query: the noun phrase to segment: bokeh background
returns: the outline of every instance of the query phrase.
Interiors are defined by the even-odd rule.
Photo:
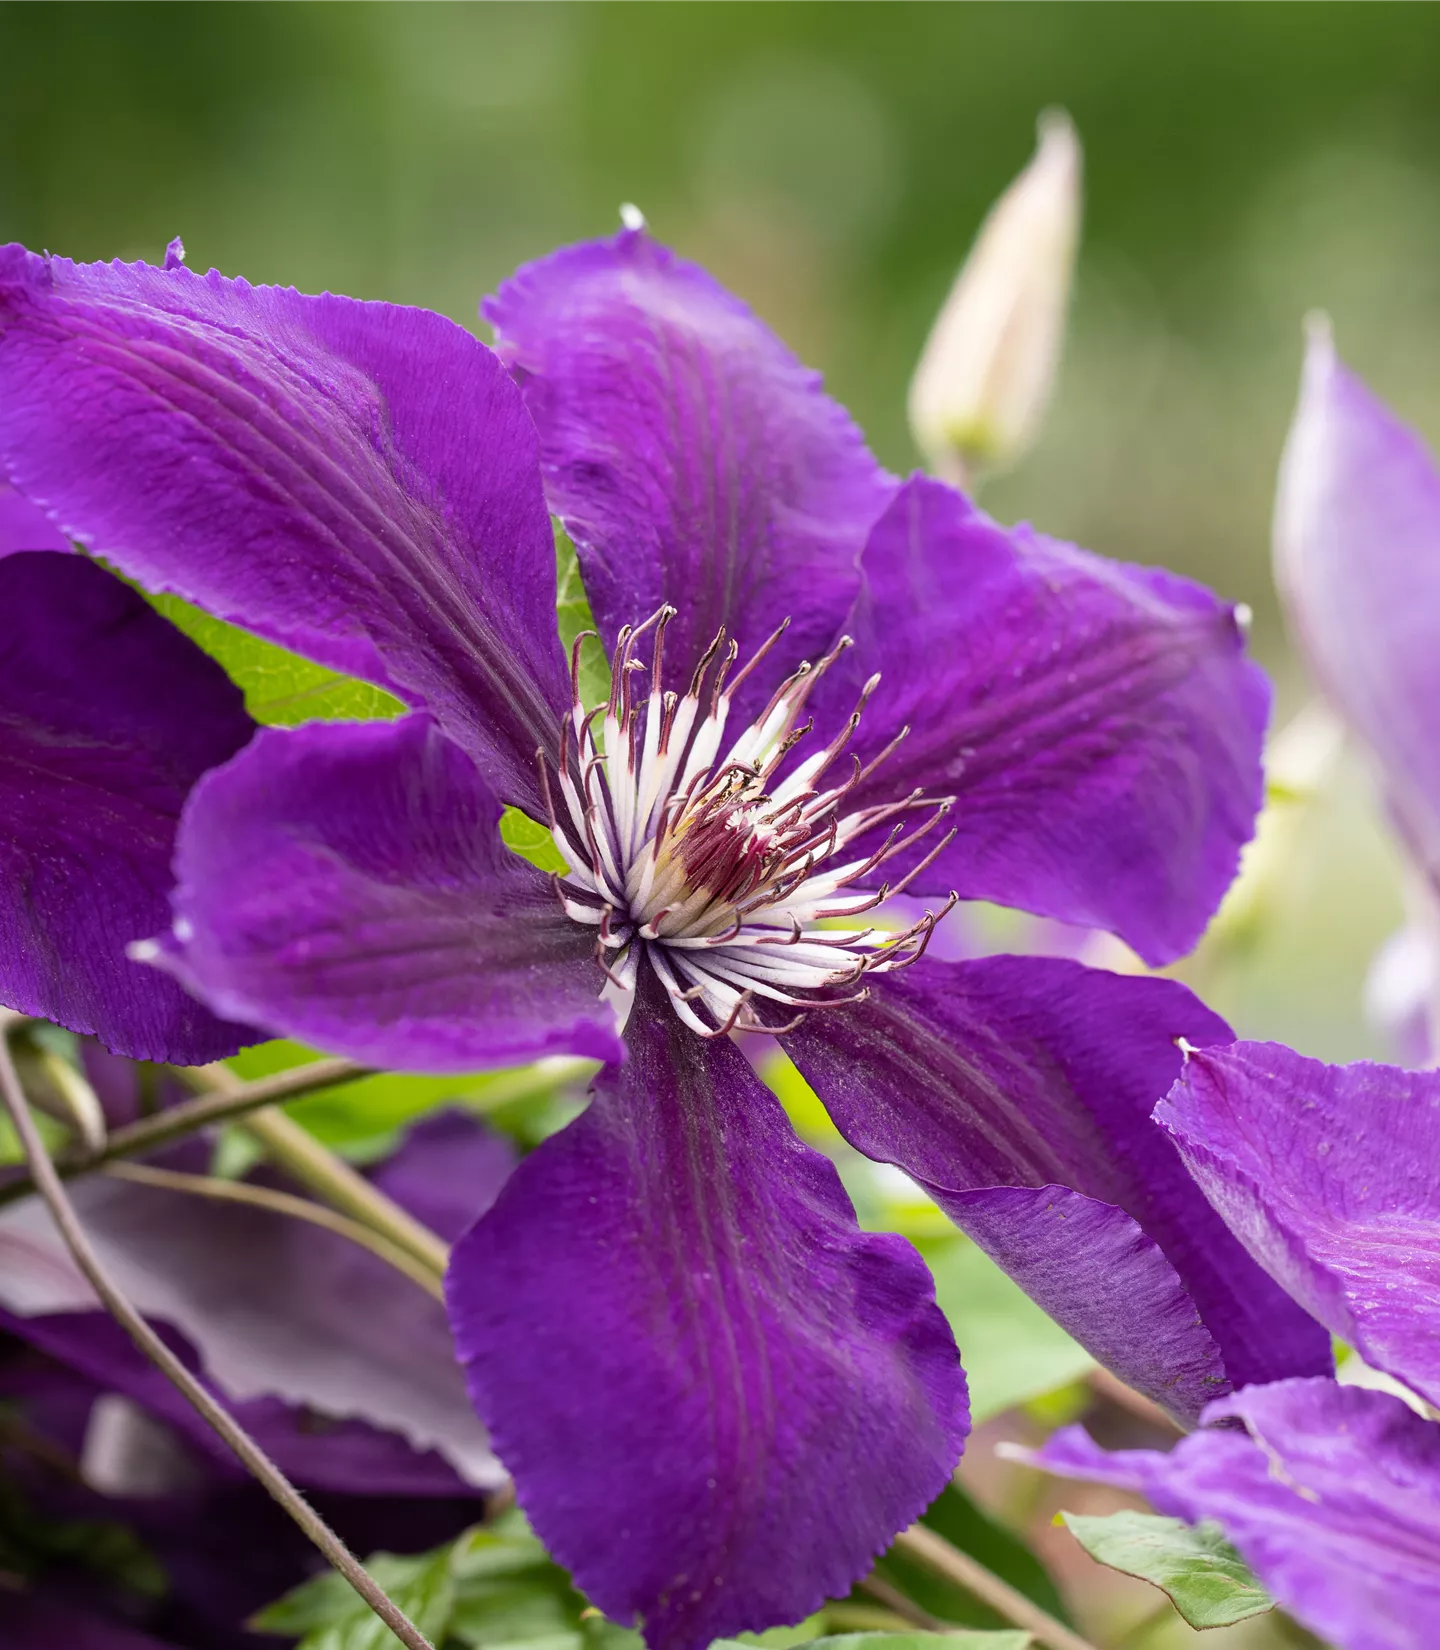
[[[487,4],[258,5],[0,4],[0,237],[83,259],[158,257],[176,233],[200,269],[432,306],[482,333],[476,302],[519,262],[615,226],[621,201],[638,202],[658,235],[707,264],[771,322],[855,412],[883,461],[901,470],[916,462],[904,417],[906,383],[933,316],[987,206],[1028,158],[1041,109],[1068,108],[1086,148],[1086,225],[1060,391],[1040,444],[1019,468],[985,490],[986,506],[1115,556],[1178,568],[1254,608],[1254,647],[1276,679],[1282,722],[1310,691],[1286,640],[1269,573],[1268,524],[1275,471],[1296,388],[1304,312],[1329,309],[1345,356],[1429,435],[1440,434],[1440,8],[1407,5]],[[1257,921],[1190,974],[1240,1029],[1335,1059],[1386,1051],[1361,1006],[1369,959],[1402,917],[1402,875],[1360,758],[1351,755],[1292,832]]]

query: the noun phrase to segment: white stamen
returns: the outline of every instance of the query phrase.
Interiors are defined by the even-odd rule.
[[[879,678],[866,682],[853,716],[782,779],[777,773],[800,736],[804,706],[816,683],[850,644],[848,637],[815,665],[803,664],[777,690],[756,720],[725,745],[725,732],[736,688],[785,631],[783,625],[727,684],[738,650],[717,636],[684,694],[666,693],[661,678],[665,631],[675,611],[667,606],[617,638],[610,696],[602,714],[588,712],[578,697],[561,724],[558,760],[546,779],[551,831],[568,869],[557,878],[557,894],[569,918],[596,931],[596,961],[606,977],[601,995],[625,1021],[645,958],[684,1025],[708,1038],[739,1030],[776,1033],[793,1028],[807,1012],[864,994],[863,975],[903,967],[920,956],[942,910],[899,932],[875,928],[866,915],[915,877],[954,834],[944,836],[893,886],[871,891],[859,885],[939,824],[949,802],[914,793],[888,805],[840,810],[893,745],[866,767],[848,760],[843,778],[822,789],[819,782],[844,753]],[[653,658],[648,668],[634,657],[635,643],[654,627]],[[757,1011],[756,999],[792,1012],[785,1020]],[[930,817],[908,832],[903,817],[921,809]],[[651,673],[642,692],[638,673]]]

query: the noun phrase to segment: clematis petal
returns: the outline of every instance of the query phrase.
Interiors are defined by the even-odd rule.
[[[286,1374],[290,1399],[264,1396],[228,1397],[227,1407],[291,1479],[320,1492],[428,1497],[476,1496],[482,1487],[495,1488],[504,1478],[471,1414],[455,1408],[453,1433],[442,1452],[433,1435],[419,1447],[412,1440],[433,1426],[436,1408],[423,1373],[411,1375],[409,1397],[420,1399],[407,1436],[398,1427],[394,1373],[380,1374],[376,1412],[390,1411],[388,1428],[353,1415],[342,1418],[292,1396],[305,1388],[325,1357],[339,1357],[339,1349],[330,1348]],[[0,1328],[164,1423],[196,1449],[214,1474],[244,1482],[247,1476],[226,1447],[137,1349],[106,1311],[72,1310],[23,1315],[0,1309]],[[259,1228],[189,1225],[173,1220],[173,1209],[151,1203],[148,1210],[171,1237],[198,1244],[207,1258],[188,1262],[196,1281],[228,1282],[214,1252],[216,1244],[251,1238]],[[182,1312],[172,1294],[167,1317],[152,1326],[192,1371],[214,1379],[191,1339],[169,1326]],[[287,1337],[304,1338],[306,1319],[283,1299],[274,1349],[252,1348],[252,1371],[268,1357],[278,1357]],[[380,1285],[378,1295],[413,1287],[378,1270],[344,1279],[351,1287]],[[352,1340],[345,1353],[356,1366],[355,1392],[376,1369],[375,1355]],[[425,1372],[445,1342],[423,1335],[410,1347],[414,1370]],[[14,1233],[0,1226],[0,1253],[15,1260]],[[259,1253],[273,1261],[277,1245],[263,1238]],[[397,1330],[394,1312],[381,1308],[388,1332]],[[452,1454],[468,1475],[462,1477],[450,1460]]]
[[[796,1621],[848,1586],[945,1485],[968,1428],[963,1373],[923,1263],[903,1239],[860,1232],[832,1165],[796,1140],[778,1104],[731,1043],[694,1038],[644,985],[632,1021],[630,1062],[601,1074],[589,1111],[523,1161],[492,1210],[456,1247],[447,1283],[452,1325],[474,1398],[538,1533],[598,1607],[617,1622],[641,1620],[651,1650],[698,1650],[720,1635]]]
[[[231,1053],[254,1034],[217,1019],[172,981],[127,959],[124,948],[166,923],[172,848],[182,803],[204,771],[232,756],[254,729],[238,692],[214,663],[113,576],[73,553],[21,552],[0,558],[0,880],[0,1002],[22,1012],[44,1016],[136,1057],[196,1065]]]
[[[538,474],[535,434],[515,389],[493,354],[452,322],[424,311],[297,292],[139,264],[83,265],[0,249],[0,473],[46,511],[52,523],[151,589],[174,592],[277,643],[426,707],[476,758],[507,801],[538,805],[534,751],[552,740],[555,716],[569,701],[556,628],[553,547]]]
[[[375,1184],[446,1242],[456,1241],[483,1210],[488,1208],[514,1167],[517,1153],[510,1139],[479,1124],[474,1116],[458,1108],[432,1113],[411,1126],[400,1149],[374,1171]]]
[[[784,619],[792,620],[785,647],[743,687],[735,723],[743,726],[799,658],[816,656],[831,644],[857,588],[856,562],[868,531],[894,489],[845,413],[754,314],[702,270],[654,242],[644,230],[627,230],[610,240],[570,247],[520,270],[482,309],[496,329],[496,348],[516,373],[540,432],[548,498],[576,545],[593,611],[607,642],[668,600],[679,608],[666,640],[667,686],[684,686],[700,654],[722,626],[751,651]]]
[[[36,551],[69,552],[72,546],[40,509],[0,478],[0,557],[19,551]]]
[[[1436,739],[1434,707],[1440,700],[1440,478],[1427,445],[1337,359],[1327,326],[1312,327],[1300,396],[1280,473],[1274,527],[1276,577],[1292,624],[1321,685],[1379,762],[1392,805],[1430,876],[1440,878],[1440,740]]]
[[[863,556],[864,587],[847,626],[858,645],[815,694],[816,717],[847,714],[854,692],[874,670],[882,674],[852,747],[861,760],[877,755],[904,725],[909,734],[856,795],[857,805],[893,799],[913,788],[956,799],[946,827],[957,833],[916,891],[947,890],[1118,934],[1150,963],[1169,961],[1193,945],[1232,879],[1262,800],[1261,743],[1270,699],[1262,672],[1247,660],[1233,611],[1203,588],[1164,571],[1114,564],[1024,528],[1002,529],[961,495],[936,482],[917,477],[908,482],[873,531]]]
[[[811,1015],[784,1044],[848,1140],[866,1155],[902,1167],[1066,1329],[1121,1378],[1187,1422],[1229,1385],[1330,1369],[1328,1336],[1253,1264],[1201,1197],[1169,1143],[1148,1121],[1153,1105],[1180,1069],[1176,1037],[1205,1044],[1230,1038],[1226,1025],[1176,982],[1110,975],[1063,959],[1001,956],[960,964],[926,963],[876,980],[865,1003]]]
[[[468,1485],[495,1488],[503,1475],[469,1406],[442,1308],[411,1281],[346,1239],[276,1212],[103,1177],[76,1180],[72,1192],[87,1231],[118,1284],[194,1366],[203,1368],[289,1473],[315,1488],[356,1493],[458,1494]],[[38,1201],[31,1199],[0,1213],[0,1301],[8,1310],[0,1325],[111,1391],[121,1393],[227,1464],[228,1452],[95,1303]],[[480,1124],[453,1115],[412,1130],[400,1151],[375,1173],[377,1182],[422,1221],[436,1212],[433,1192],[414,1193],[428,1178],[453,1185],[441,1201],[458,1214],[458,1181],[469,1182],[468,1219],[490,1206],[509,1170],[508,1153]],[[204,1173],[206,1154],[190,1159],[164,1162]],[[324,1424],[307,1424],[302,1409],[325,1416]]]
[[[1311,1378],[1248,1388],[1211,1405],[1205,1420],[1239,1419],[1247,1432],[1207,1428],[1181,1441],[1171,1453],[1099,1451],[1077,1428],[1060,1434],[1029,1459],[1054,1472],[1137,1488],[1166,1516],[1216,1520],[1271,1593],[1295,1618],[1344,1650],[1430,1650],[1440,1609],[1440,1429],[1388,1394]]]
[[[1327,1328],[1354,1346],[1370,1364],[1395,1376],[1433,1403],[1440,1404],[1440,1075],[1366,1063],[1334,1068],[1275,1044],[1239,1043],[1230,1048],[1198,1050],[1188,1058],[1179,1080],[1155,1112],[1210,1202],[1262,1267]]]
[[[416,1071],[464,1071],[519,1063],[557,1052],[617,1059],[622,1051],[612,1010],[598,1000],[603,977],[591,961],[595,936],[566,918],[546,878],[503,846],[498,833],[500,806],[468,756],[422,714],[389,724],[311,724],[294,730],[264,729],[242,756],[199,786],[185,814],[176,854],[175,939],[156,949],[156,958],[223,1013],[244,1014],[281,1033],[377,1066]]]

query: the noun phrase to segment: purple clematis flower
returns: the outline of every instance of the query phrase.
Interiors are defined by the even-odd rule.
[[[1191,945],[1230,879],[1260,799],[1258,749],[1268,698],[1228,608],[1194,584],[996,524],[946,486],[885,475],[842,410],[738,301],[640,231],[530,265],[489,306],[499,356],[436,315],[138,266],[86,266],[0,253],[0,469],[53,522],[135,578],[388,690],[413,709],[398,722],[264,731],[192,790],[178,835],[173,929],[148,952],[229,1021],[257,1023],[378,1064],[451,1071],[572,1052],[605,1060],[588,1111],[526,1159],[453,1254],[450,1315],[474,1399],[538,1532],[600,1608],[669,1650],[800,1617],[847,1586],[944,1485],[967,1431],[964,1375],[920,1258],[898,1238],[860,1232],[831,1164],[801,1144],[728,1033],[778,1035],[861,1151],[905,1167],[1102,1360],[1183,1418],[1236,1384],[1328,1369],[1327,1337],[1244,1254],[1145,1119],[1180,1068],[1176,1040],[1228,1042],[1229,1030],[1175,983],[1105,976],[1056,959],[920,960],[939,905],[897,931],[880,910],[892,895],[987,898],[1117,934],[1157,963]],[[549,502],[574,541],[610,665],[609,693],[592,705],[558,640]],[[497,829],[506,804],[548,824],[565,870],[549,878],[504,848]]]
[[[1332,1068],[1275,1045],[1244,1044],[1192,1053],[1181,1079],[1155,1113],[1208,1197],[1258,1262],[1322,1323],[1432,1406],[1440,1399],[1440,1076],[1369,1064]],[[1440,1426],[1388,1393],[1311,1378],[1248,1387],[1210,1406],[1204,1420],[1244,1426],[1196,1431],[1169,1454],[1100,1451],[1079,1428],[1058,1433],[1034,1459],[1051,1470],[1135,1488],[1171,1517],[1216,1519],[1282,1605],[1343,1650],[1429,1650],[1440,1613]]]

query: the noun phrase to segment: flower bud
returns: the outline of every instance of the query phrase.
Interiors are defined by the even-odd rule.
[[[976,470],[1009,467],[1028,449],[1047,409],[1061,348],[1080,223],[1081,150],[1073,125],[1065,113],[1052,110],[1041,117],[1036,154],[989,213],[933,327],[910,387],[909,416],[914,439],[937,475],[961,486]]]

